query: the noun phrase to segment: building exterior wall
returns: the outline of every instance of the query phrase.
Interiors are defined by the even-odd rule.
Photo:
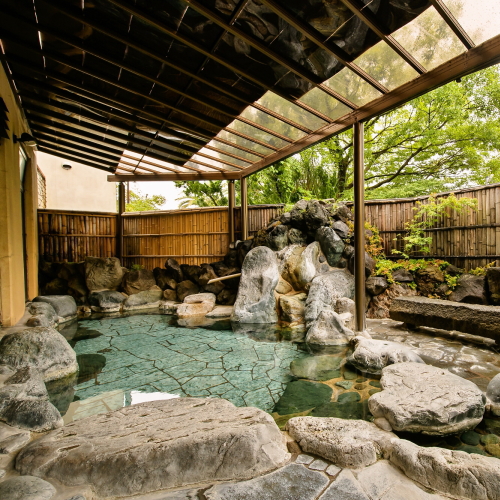
[[[62,210],[80,210],[98,212],[116,212],[116,184],[107,182],[108,173],[79,163],[41,152],[36,152],[38,165],[46,180],[46,208]],[[62,168],[63,164],[71,165],[71,170]]]
[[[3,67],[0,65],[0,95],[8,111],[8,138],[0,138],[0,307],[0,323],[4,326],[12,326],[23,316],[26,298],[32,299],[38,289],[37,276],[38,261],[36,216],[37,200],[36,171],[36,161],[31,147],[25,148],[28,158],[25,172],[24,197],[24,230],[23,226],[23,197],[19,164],[21,144],[13,142],[13,135],[19,136],[24,132],[30,131],[18,106]],[[23,230],[27,236],[23,245]]]

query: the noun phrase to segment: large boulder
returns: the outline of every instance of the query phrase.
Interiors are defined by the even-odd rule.
[[[127,296],[120,292],[111,290],[104,290],[106,291],[94,292],[90,293],[88,299],[91,306],[95,311],[108,313],[111,312],[116,312],[120,311],[122,304],[125,300]]]
[[[0,483],[0,497],[4,500],[49,500],[56,495],[56,489],[48,482],[37,477],[29,476],[21,476],[19,477],[11,477]]]
[[[348,363],[352,365],[362,372],[373,374],[381,374],[383,368],[389,365],[404,362],[408,362],[425,363],[420,357],[406,345],[400,343],[383,340],[368,339],[361,336],[357,336],[352,341],[354,347],[354,351],[347,359]]]
[[[365,278],[369,278],[372,273],[374,272],[375,268],[375,262],[373,258],[366,252],[365,253]],[[354,253],[352,253],[348,261],[348,267],[349,271],[353,274],[355,273],[355,258]]]
[[[432,366],[411,362],[404,362],[385,367],[382,371],[381,386],[383,390],[369,398],[369,409],[375,418],[385,418],[395,431],[417,432],[433,435],[443,435],[459,433],[473,428],[481,422],[485,409],[486,399],[481,390],[472,382],[453,374],[446,370]]]
[[[307,241],[307,236],[303,232],[296,228],[290,228],[288,232],[288,241],[290,245],[294,245],[296,244],[301,245],[305,245]]]
[[[59,318],[59,322],[63,322],[68,321],[74,319],[77,315],[77,306],[75,300],[72,296],[66,295],[51,295],[47,296],[38,296],[33,299],[33,302],[44,302],[50,304],[53,308],[57,314]]]
[[[163,292],[160,288],[155,286],[155,287],[149,290],[136,293],[127,297],[123,303],[123,311],[132,310],[154,308],[158,308],[162,299],[164,298]]]
[[[57,331],[50,327],[36,327],[5,335],[0,341],[0,364],[5,364],[17,368],[32,367],[42,372],[45,382],[65,377],[79,371],[75,353],[64,337]]]
[[[146,291],[150,289],[154,286],[156,286],[156,281],[152,271],[145,269],[140,269],[136,270],[133,270],[125,274],[122,281],[122,287],[126,294],[131,295],[138,293],[142,291]]]
[[[33,302],[29,305],[28,310],[31,315],[45,318],[47,325],[38,325],[28,324],[28,326],[54,326],[58,324],[59,320],[59,316],[52,305],[47,302]]]
[[[306,325],[309,325],[316,320],[324,309],[333,310],[338,299],[344,297],[354,299],[354,276],[346,270],[342,269],[334,269],[326,273],[318,276],[312,281],[306,303],[305,314]]]
[[[494,415],[500,416],[500,372],[492,378],[487,387],[486,394],[490,408]]]
[[[266,247],[256,247],[249,252],[246,257],[242,267],[242,275],[232,317],[232,321],[243,323],[275,323],[278,319],[276,311],[276,302],[274,291],[278,283],[280,274],[276,257],[273,251]]]
[[[367,317],[373,319],[382,319],[390,317],[390,309],[394,299],[400,297],[416,296],[417,292],[410,287],[407,283],[393,283],[384,291],[378,295],[373,296],[368,303]]]
[[[172,258],[168,258],[165,263],[165,267],[167,274],[167,276],[172,278],[173,279],[178,283],[179,283],[184,280],[183,273],[180,266],[176,260]]]
[[[486,276],[489,300],[492,305],[500,305],[500,267],[491,267],[486,270]]]
[[[180,267],[182,271],[184,279],[185,280],[189,280],[193,282],[193,283],[200,284],[199,281],[199,277],[202,273],[202,269],[201,266],[184,264],[181,264]]]
[[[459,302],[473,304],[479,304],[488,305],[488,300],[486,294],[486,278],[483,276],[479,276],[468,274],[463,274],[458,280],[457,286],[449,296],[449,300]]]
[[[78,420],[31,443],[22,450],[16,459],[16,469],[23,475],[29,474],[58,481],[67,486],[82,486],[89,483],[99,497],[127,496],[198,483],[210,483],[234,480],[246,480],[273,470],[285,464],[290,458],[280,432],[271,416],[257,408],[238,408],[226,400],[211,399],[178,398],[134,405],[109,413]]]
[[[497,458],[482,456],[478,454],[433,447],[421,447],[409,441],[401,439],[394,441],[389,460],[400,469],[410,478],[427,488],[443,493],[448,497],[475,500],[498,500],[500,496],[500,462]]]
[[[46,432],[63,426],[63,420],[59,412],[52,403],[47,400],[42,399],[24,398],[15,398],[7,401],[0,411],[0,420],[4,421],[9,425],[23,429],[27,429],[34,432]]]
[[[304,217],[308,204],[307,200],[299,200],[294,206],[290,212],[290,225],[294,228],[301,230],[305,229],[305,224]]]
[[[374,463],[383,456],[387,456],[392,447],[391,441],[398,438],[393,434],[380,429],[375,424],[361,420],[350,420],[337,418],[296,417],[289,420],[286,427],[290,435],[299,445],[302,450],[322,457],[332,462],[339,467],[360,468]]]
[[[211,293],[201,293],[199,294],[190,295],[185,298],[184,303],[178,306],[176,312],[179,318],[183,318],[195,316],[204,316],[209,313],[215,308],[216,296]]]
[[[345,319],[334,311],[329,309],[326,309],[321,311],[317,319],[310,324],[305,341],[309,344],[326,345],[348,345],[354,336],[354,332],[345,326]]]
[[[382,276],[370,276],[366,281],[366,290],[370,295],[375,296],[379,295],[385,291],[389,286],[389,284],[386,278]]]
[[[328,212],[325,208],[324,204],[317,200],[312,200],[307,203],[307,207],[303,216],[304,224],[308,232],[312,232],[316,231],[319,227],[323,226],[328,223],[329,216]]]
[[[316,239],[319,243],[329,265],[333,267],[338,266],[340,260],[345,246],[343,242],[333,228],[326,226],[322,226],[316,232]]]
[[[115,257],[106,258],[90,257],[85,257],[85,282],[90,292],[95,291],[108,290],[115,290],[120,287],[125,271],[122,267],[119,259]]]
[[[418,289],[422,295],[429,295],[434,294],[436,290],[441,284],[445,282],[445,277],[443,271],[439,267],[435,265],[430,264],[425,267],[416,271],[414,280],[417,283]]]
[[[267,245],[273,250],[278,251],[284,249],[288,244],[288,227],[285,225],[278,225],[271,230],[267,236]]]
[[[183,301],[187,296],[197,294],[199,293],[200,289],[198,285],[189,280],[184,280],[179,283],[176,289],[178,300]]]
[[[169,275],[167,270],[158,267],[153,270],[153,274],[155,278],[157,286],[163,290],[171,289],[169,290],[175,290],[177,286],[177,282],[171,277]]]

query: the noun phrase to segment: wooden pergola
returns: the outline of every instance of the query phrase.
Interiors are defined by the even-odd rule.
[[[246,236],[246,177],[311,145],[354,126],[356,218],[358,330],[364,325],[363,198],[363,122],[434,88],[500,61],[500,8],[491,0],[328,0],[74,0],[0,0],[1,59],[41,151],[107,171],[111,182],[174,180],[229,180],[230,213],[235,200],[234,181],[241,180],[243,235]],[[471,17],[472,4],[480,14]],[[493,16],[481,9],[496,9]]]

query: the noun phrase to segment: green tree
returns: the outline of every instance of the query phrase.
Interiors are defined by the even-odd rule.
[[[184,208],[192,206],[204,207],[215,206],[226,206],[228,203],[226,181],[196,181],[192,182],[182,181],[176,181],[175,184],[177,188],[183,188],[184,196],[176,199],[179,203],[179,208]]]
[[[148,194],[144,195],[139,191],[130,191],[130,202],[126,204],[126,212],[151,211],[160,209],[162,205],[166,202],[166,198],[161,195],[155,195],[149,196]]]

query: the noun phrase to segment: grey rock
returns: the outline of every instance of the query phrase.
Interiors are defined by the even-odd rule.
[[[296,203],[290,212],[290,225],[295,228],[302,230],[305,229],[305,224],[304,217],[308,204],[307,200],[301,200]]]
[[[277,260],[274,252],[266,247],[256,247],[248,253],[243,264],[240,286],[234,308],[232,317],[232,321],[242,323],[276,323],[278,319],[276,311],[276,301],[274,292],[279,280],[279,273]]]
[[[32,328],[6,335],[0,340],[0,363],[19,368],[31,367],[40,371],[43,375],[45,382],[70,375],[78,371],[78,366],[75,352],[62,335],[51,327],[40,327]]]
[[[288,227],[285,225],[279,225],[272,229],[272,230],[267,236],[267,243],[270,248],[275,251],[281,250],[287,246],[288,242]]]
[[[98,308],[98,312],[115,312],[120,311],[122,303],[125,301],[126,297],[125,295],[117,291],[109,290],[103,291],[90,293],[88,297],[89,304],[95,308]]]
[[[346,270],[340,269],[334,269],[334,270],[316,277],[312,282],[306,303],[305,316],[306,324],[309,325],[317,319],[321,311],[325,309],[334,310],[337,300],[344,297],[354,299],[354,276]]]
[[[413,282],[414,278],[411,272],[405,269],[401,268],[397,269],[392,272],[393,280],[400,283],[406,283]]]
[[[386,460],[381,460],[376,463],[364,469],[357,473],[357,482],[367,494],[370,499],[393,500],[400,500],[404,499],[413,500],[445,500],[440,495],[430,494],[420,489],[414,482],[409,479],[398,469]]]
[[[291,219],[290,212],[286,212],[282,214],[279,219],[282,224],[289,224]]]
[[[288,240],[290,245],[297,244],[301,245],[305,245],[307,240],[307,238],[305,234],[300,230],[296,228],[291,228],[288,232]]]
[[[77,314],[77,306],[74,298],[68,295],[52,295],[50,296],[38,296],[33,299],[33,302],[42,302],[50,304],[58,315],[60,319],[59,321],[66,321],[75,318]]]
[[[321,496],[318,500],[371,500],[366,494],[361,486],[356,479],[351,471],[347,469],[343,469],[334,481]]]
[[[46,318],[48,325],[42,325],[45,326],[54,326],[59,322],[58,318],[59,316],[54,308],[51,303],[45,302],[32,302],[28,309],[29,313],[35,316],[42,316]],[[28,325],[31,326],[43,326],[41,325]]]
[[[145,269],[139,269],[130,271],[124,275],[122,282],[123,289],[126,294],[131,295],[138,293],[142,291],[146,291],[150,289],[156,285],[156,281],[152,271]]]
[[[275,500],[279,499],[314,500],[328,484],[328,480],[326,476],[320,472],[309,470],[302,465],[298,464],[291,464],[284,467],[279,470],[258,478],[243,482],[234,484],[230,484],[216,485],[205,492],[206,500]]]
[[[171,258],[168,258],[165,263],[165,267],[167,274],[167,276],[173,279],[178,283],[182,282],[184,280],[183,273],[178,263],[175,259]]]
[[[156,281],[156,285],[160,287],[163,290],[171,289],[169,290],[175,290],[177,286],[177,282],[171,277],[169,275],[167,270],[158,267],[153,270],[153,274]]]
[[[134,294],[127,297],[123,303],[123,310],[132,310],[152,308],[159,307],[160,302],[163,298],[163,292],[158,286],[156,291],[152,289],[147,291],[142,291]]]
[[[316,320],[311,322],[305,339],[307,344],[330,345],[348,345],[350,341],[355,335],[353,331],[346,327],[343,318],[334,311],[325,309],[321,312]]]
[[[303,217],[304,222],[306,227],[308,231],[316,231],[320,227],[325,225],[328,221],[328,214],[325,210],[324,206],[320,201],[316,200],[312,200],[307,203],[307,207]]]
[[[189,280],[184,280],[179,283],[176,290],[179,301],[184,301],[185,298],[190,295],[198,294],[200,290],[198,285]]]
[[[125,496],[200,483],[245,480],[268,472],[285,464],[290,458],[280,431],[270,415],[255,408],[237,408],[226,400],[212,399],[179,398],[139,404],[101,415],[96,415],[73,422],[36,440],[21,450],[16,460],[16,469],[22,474],[35,474],[39,477],[52,478],[68,486],[90,485],[99,497]]]
[[[369,277],[373,272],[375,268],[375,262],[373,258],[366,252],[365,253],[365,276],[368,280]],[[348,264],[348,268],[350,272],[354,274],[355,261],[354,252],[349,259]]]
[[[69,500],[86,500],[86,497],[82,495],[75,495],[68,499]]]
[[[68,289],[68,283],[65,279],[59,278],[55,278],[47,283],[43,288],[43,293],[47,295],[62,295],[67,293]]]
[[[290,435],[299,445],[304,452],[312,453],[328,460],[340,467],[358,468],[373,464],[383,456],[387,456],[392,447],[392,440],[397,439],[394,434],[380,429],[374,424],[363,420],[351,420],[329,417],[322,418],[316,417],[294,417],[288,421],[286,427]]]
[[[472,304],[479,304],[488,305],[488,300],[486,294],[486,278],[483,276],[479,276],[468,274],[463,274],[458,280],[457,286],[449,296],[450,301]]]
[[[0,498],[3,500],[49,500],[55,495],[56,491],[52,485],[46,481],[37,477],[27,476],[23,476],[19,477],[12,477],[0,483]]]
[[[319,243],[324,254],[330,266],[335,267],[337,266],[341,258],[345,246],[342,240],[332,228],[325,226],[319,228],[316,232],[316,239]]]
[[[33,315],[27,320],[26,325],[26,326],[31,327],[45,327],[56,326],[52,323],[48,320],[46,316],[40,315]]]
[[[333,205],[332,210],[332,214],[336,219],[345,220],[343,221],[353,220],[354,217],[353,214],[349,208],[345,203],[340,202]]]
[[[378,295],[382,293],[390,286],[385,277],[377,276],[370,276],[366,281],[366,290],[369,294],[374,296]]]
[[[375,418],[385,417],[395,431],[417,432],[433,435],[442,435],[459,433],[473,428],[481,422],[485,409],[485,397],[480,389],[472,382],[453,374],[446,370],[424,364],[409,362],[404,362],[385,367],[382,371],[381,386],[383,390],[371,396],[368,403],[370,411]]]
[[[4,388],[11,385],[17,386],[22,391],[20,392],[24,397],[47,398],[47,391],[43,380],[43,376],[40,371],[30,366],[26,366],[21,368],[4,382]]]
[[[475,453],[470,454],[462,451],[456,451],[434,447],[420,447],[406,440],[398,440],[393,443],[393,448],[390,454],[390,461],[404,472],[407,476],[425,487],[452,497],[474,500],[498,500],[500,496],[500,466],[497,458],[483,456]]]
[[[292,285],[285,280],[280,276],[280,278],[278,284],[275,289],[276,293],[282,294],[284,295],[289,293],[293,291],[293,289]]]
[[[490,303],[494,305],[500,305],[500,267],[490,267],[492,268],[487,268],[486,273],[487,286],[488,290],[488,295]]]
[[[339,236],[343,239],[347,238],[349,236],[350,230],[348,225],[342,221],[338,220],[339,221],[335,221],[332,225],[332,227]]]
[[[351,299],[345,297],[341,297],[335,302],[334,309],[337,314],[342,315],[348,313],[354,315],[355,313],[355,302]]]
[[[500,309],[495,306],[488,306],[460,303],[423,297],[400,297],[393,300],[389,310],[391,319],[418,326],[427,326],[432,328],[457,331],[490,338],[500,342]]]
[[[22,432],[20,433],[14,434],[6,438],[0,440],[0,454],[7,454],[15,452],[22,448],[24,445],[30,441],[30,432]]]
[[[23,429],[27,429],[36,432],[42,432],[52,430],[62,426],[63,421],[59,412],[49,401],[38,399],[12,399],[0,412],[0,420],[4,421],[9,425]]]
[[[489,383],[487,387],[486,394],[486,395],[491,402],[500,404],[500,373],[498,373]]]
[[[409,346],[396,342],[382,340],[368,339],[361,336],[356,336],[352,341],[354,348],[353,353],[347,357],[347,362],[363,372],[373,374],[381,374],[383,368],[389,365],[405,362],[425,363]]]
[[[293,323],[297,324],[303,322],[304,319],[305,303],[307,296],[305,293],[300,293],[295,295],[280,296],[279,303],[281,311],[281,320],[288,323]]]
[[[114,290],[118,289],[121,284],[125,271],[122,267],[119,259],[115,257],[106,258],[90,257],[85,257],[85,281],[89,291]]]
[[[389,311],[393,300],[397,297],[416,296],[417,292],[411,288],[408,284],[404,283],[403,284],[393,283],[385,291],[378,295],[371,297],[368,293],[367,304],[367,317],[373,319],[378,319],[389,318],[390,313]]]

